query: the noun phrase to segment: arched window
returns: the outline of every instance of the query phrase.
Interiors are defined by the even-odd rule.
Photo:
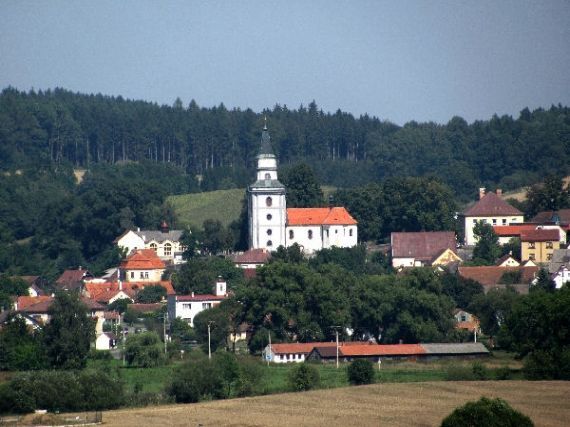
[[[313,237],[313,232],[312,230],[308,230],[308,239],[312,239]]]
[[[294,232],[293,230],[289,230],[289,239],[294,239]]]
[[[267,242],[267,246],[270,247],[273,245],[272,241],[270,240],[268,241]]]
[[[267,214],[266,218],[268,219],[266,220],[271,220],[272,219],[272,215],[271,214]]]
[[[268,236],[272,235],[272,230],[270,229],[267,230],[267,235],[270,235]]]
[[[153,242],[153,243],[150,244],[150,249],[151,249],[155,252],[157,252],[157,244]]]
[[[164,246],[164,256],[171,256],[172,252],[172,245],[169,243],[165,243]]]
[[[265,173],[265,178],[266,180],[270,180],[271,178],[271,177],[270,173]]]
[[[271,197],[267,197],[265,203],[266,201],[266,206],[269,207],[273,206],[272,205],[272,199]]]

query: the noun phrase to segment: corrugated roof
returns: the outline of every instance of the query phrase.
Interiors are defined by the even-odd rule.
[[[442,254],[447,249],[455,250],[456,244],[455,233],[451,231],[441,231],[439,232],[395,232],[391,233],[392,254],[393,258],[413,258],[421,260],[431,260],[435,257]]]
[[[348,212],[344,207],[335,207],[331,208],[287,208],[287,225],[354,225],[358,223]]]
[[[523,213],[503,200],[493,192],[489,192],[473,205],[464,212],[464,216],[479,216],[483,217],[496,216],[522,216]]]
[[[425,351],[426,354],[432,355],[436,354],[440,355],[465,354],[488,354],[489,350],[481,343],[427,343],[421,345]]]

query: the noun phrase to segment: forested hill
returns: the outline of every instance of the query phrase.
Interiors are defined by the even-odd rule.
[[[401,126],[365,115],[357,118],[340,110],[333,114],[322,112],[315,103],[293,110],[280,105],[258,114],[250,110],[228,110],[223,106],[202,109],[193,101],[187,106],[177,99],[172,106],[160,106],[154,103],[126,100],[121,97],[77,94],[61,89],[25,93],[8,87],[0,94],[0,169],[6,170],[64,163],[85,168],[97,163],[147,160],[172,163],[182,167],[191,175],[204,175],[207,189],[242,187],[249,182],[258,148],[259,134],[266,114],[275,150],[282,164],[294,163],[302,159],[314,167],[324,184],[347,187],[381,180],[386,177],[408,175],[414,176],[435,175],[451,186],[458,196],[474,195],[478,186],[512,188],[538,181],[544,172],[566,174],[570,171],[570,108],[558,105],[546,110],[539,109],[532,112],[525,108],[515,120],[509,115],[469,124],[460,117],[454,117],[446,125],[411,122]]]

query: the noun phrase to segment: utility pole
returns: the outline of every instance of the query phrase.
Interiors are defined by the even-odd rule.
[[[272,357],[271,354],[272,354],[271,347],[271,334],[269,330],[268,334],[269,342],[269,354],[266,354],[267,365],[269,366],[270,358]]]
[[[166,356],[167,354],[167,340],[166,329],[166,325],[168,314],[168,312],[165,312],[163,316],[163,332],[164,348],[164,352]]]
[[[339,328],[340,330],[341,326],[331,326],[331,328],[335,330],[336,344],[336,367],[338,370],[339,366]]]
[[[213,321],[209,321],[208,324],[208,358],[211,359],[211,326],[214,322]]]

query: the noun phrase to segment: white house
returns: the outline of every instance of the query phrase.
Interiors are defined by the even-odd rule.
[[[115,347],[117,343],[117,337],[113,334],[109,332],[103,332],[97,336],[95,343],[95,350],[109,350]]]
[[[129,230],[124,233],[115,240],[116,244],[121,248],[126,250],[127,254],[139,249],[151,249],[157,254],[159,258],[165,261],[176,264],[181,263],[181,254],[185,249],[180,240],[184,230],[170,230],[167,223],[163,221],[160,230],[142,230],[139,228],[136,230]]]
[[[564,284],[570,283],[570,269],[565,265],[561,265],[557,271],[551,276],[556,285],[556,289],[560,289]]]
[[[261,139],[261,146],[257,161],[257,170],[256,181],[247,188],[248,212],[249,244],[250,249],[263,249],[271,251],[275,250],[280,246],[288,247],[298,243],[306,254],[325,248],[338,247],[351,247],[357,245],[357,221],[342,207],[316,208],[286,208],[286,188],[279,182],[277,174],[277,159],[271,148],[270,137],[266,126],[264,126]]]
[[[522,223],[524,220],[523,213],[506,202],[501,199],[502,191],[498,188],[495,194],[492,192],[486,193],[484,188],[479,188],[479,200],[472,206],[463,212],[465,237],[465,244],[469,246],[477,244],[473,231],[475,224],[480,221],[487,223],[493,226],[504,226],[516,223]]]
[[[168,295],[168,314],[171,319],[180,318],[187,322],[192,328],[194,325],[194,319],[196,315],[203,311],[213,307],[219,304],[228,297],[227,290],[227,284],[222,278],[218,278],[215,284],[214,294],[196,294],[193,292],[189,295]]]

